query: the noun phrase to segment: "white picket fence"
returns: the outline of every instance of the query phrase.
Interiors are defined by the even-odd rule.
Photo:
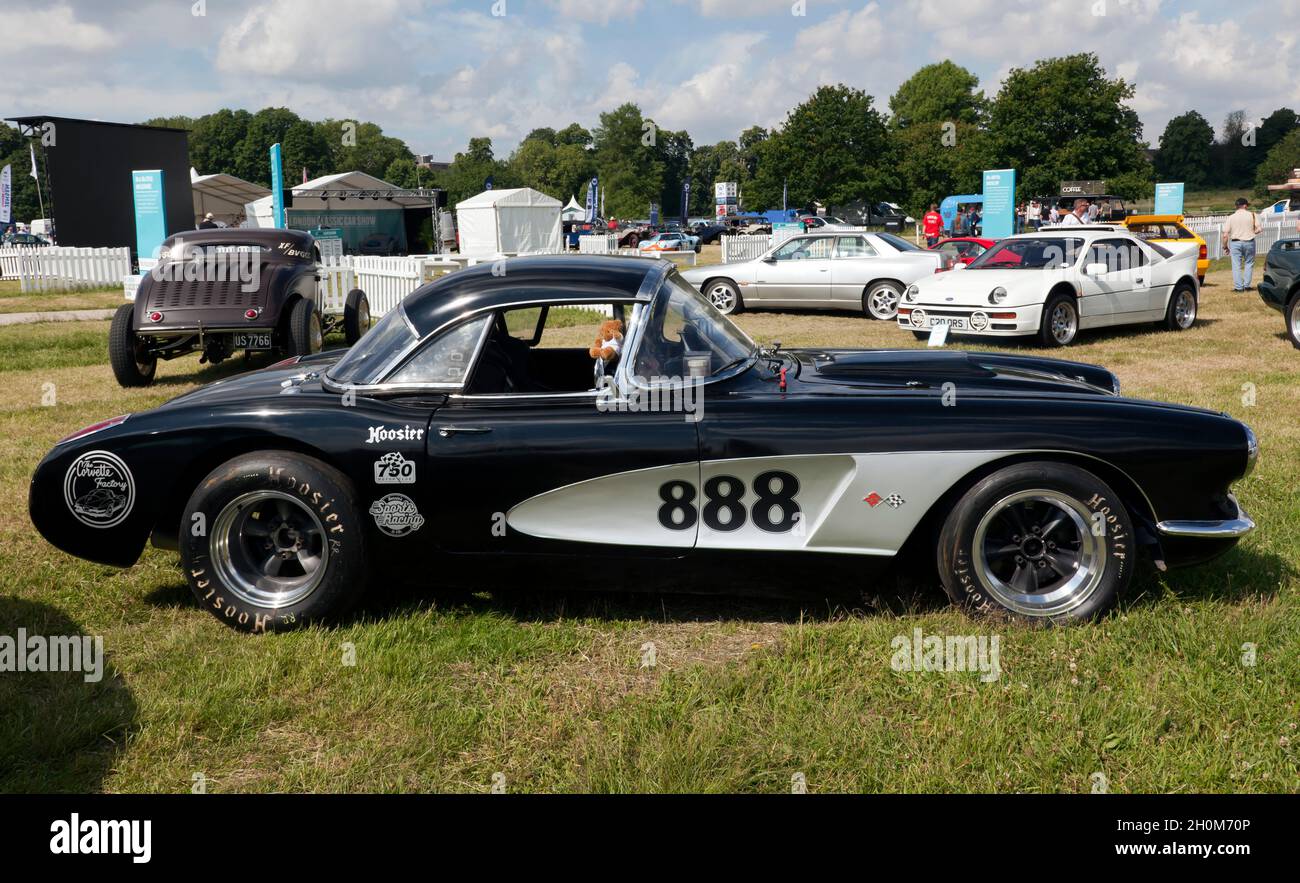
[[[43,247],[14,247],[0,248],[0,279],[18,280],[22,292],[38,292],[120,285],[131,270],[130,248],[103,248],[47,246]]]
[[[613,234],[588,234],[578,236],[579,253],[586,254],[613,254],[619,251],[617,235]]]
[[[773,236],[769,234],[736,234],[719,237],[722,247],[722,263],[729,263],[756,259],[769,249],[773,243]]]

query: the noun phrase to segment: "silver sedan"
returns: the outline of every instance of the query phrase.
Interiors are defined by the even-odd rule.
[[[948,268],[951,259],[937,252],[924,250],[899,237],[889,234],[842,231],[831,231],[797,235],[777,245],[754,260],[688,269],[682,275],[725,314],[746,308],[861,309],[868,317],[883,320],[895,319],[902,294],[911,283]]]

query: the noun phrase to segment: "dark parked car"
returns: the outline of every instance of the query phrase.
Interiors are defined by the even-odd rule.
[[[393,256],[399,253],[399,243],[396,237],[383,234],[374,234],[363,239],[358,246],[358,253],[362,255],[379,256]]]
[[[23,233],[13,233],[4,237],[2,244],[7,247],[41,247],[51,245],[50,241],[39,235],[25,232]]]
[[[285,355],[305,355],[320,351],[324,334],[340,324],[332,317],[323,317],[319,310],[319,251],[311,235],[295,230],[226,228],[217,230],[191,231],[168,238],[163,244],[156,267],[142,277],[133,302],[119,307],[110,328],[109,357],[117,381],[125,387],[149,385],[154,379],[158,359],[168,360],[200,350],[202,362],[219,363],[239,350],[275,352]],[[342,325],[349,345],[354,342],[371,326],[367,296],[357,288],[348,294]]]
[[[1294,346],[1300,349],[1300,239],[1293,238],[1280,240],[1271,247],[1267,255],[1263,277],[1258,287],[1259,295],[1265,304],[1282,312],[1285,318],[1286,332]]]
[[[954,351],[761,348],[686,282],[667,260],[559,255],[518,258],[458,271],[416,290],[349,351],[308,356],[201,388],[155,409],[89,426],[59,442],[37,467],[28,497],[31,520],[44,538],[69,553],[107,565],[131,566],[147,542],[179,551],[184,575],[200,604],[228,625],[251,632],[288,628],[342,613],[374,584],[404,577],[434,583],[451,561],[510,561],[520,577],[567,562],[614,575],[652,567],[677,568],[673,585],[708,593],[780,588],[772,565],[792,558],[802,566],[789,590],[811,583],[836,591],[821,562],[851,563],[855,587],[898,559],[928,564],[954,602],[972,611],[1015,615],[1037,622],[1072,622],[1099,616],[1125,591],[1144,555],[1161,566],[1198,563],[1228,550],[1253,527],[1231,490],[1254,467],[1259,449],[1248,426],[1211,410],[1120,397],[1116,377],[1103,367],[1030,356]],[[607,320],[624,321],[623,347],[607,361],[582,348],[546,344],[549,317],[570,323],[576,308],[590,311],[593,332]],[[75,502],[100,488],[109,492],[80,512]],[[962,404],[943,407],[955,384]]]
[[[727,229],[725,226],[718,224],[705,224],[696,226],[693,232],[698,236],[701,245],[706,245],[718,242]]]

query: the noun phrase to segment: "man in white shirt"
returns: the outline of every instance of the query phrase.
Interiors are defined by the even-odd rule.
[[[1236,211],[1230,215],[1221,230],[1222,241],[1227,243],[1232,265],[1233,283],[1233,290],[1238,292],[1251,290],[1256,249],[1255,237],[1262,231],[1258,219],[1248,208],[1249,203],[1245,198],[1239,198],[1236,202]]]
[[[1085,199],[1076,199],[1074,205],[1073,210],[1062,218],[1060,222],[1062,226],[1079,225],[1085,223],[1084,218],[1089,210],[1089,202]]]

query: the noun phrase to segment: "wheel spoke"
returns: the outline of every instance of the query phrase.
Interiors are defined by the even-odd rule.
[[[1040,536],[1045,538],[1066,521],[1065,516],[1059,514],[1049,522],[1042,524]],[[1051,510],[1049,510],[1049,515],[1051,514]]]
[[[265,523],[257,519],[250,517],[245,522],[243,526],[243,533],[256,537],[265,537],[269,535],[270,530]]]
[[[303,569],[304,574],[310,574],[320,565],[320,556],[304,548],[297,551],[297,559]]]
[[[1018,552],[1020,548],[1019,544],[1009,543],[990,550],[986,551],[986,556],[992,558],[1001,558],[1014,553]]]
[[[1066,578],[1072,576],[1077,568],[1077,556],[1067,552],[1058,552],[1045,555],[1045,559],[1050,567],[1061,577]]]
[[[1023,594],[1027,594],[1038,589],[1038,581],[1034,566],[1028,564],[1018,566],[1010,582],[1013,589]]]
[[[278,553],[271,553],[263,562],[261,566],[263,573],[269,576],[279,576],[283,564],[283,560]]]

